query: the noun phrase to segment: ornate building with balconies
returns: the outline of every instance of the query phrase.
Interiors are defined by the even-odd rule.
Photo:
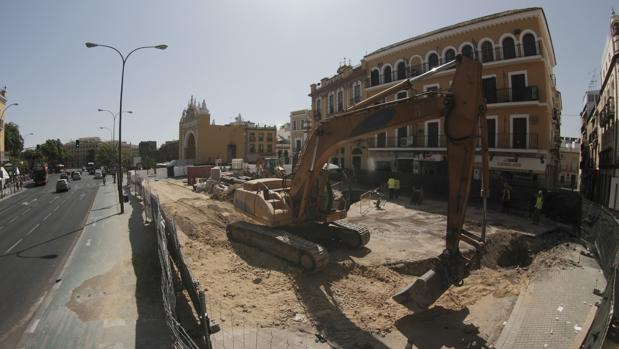
[[[458,53],[478,60],[483,64],[483,87],[488,109],[486,114],[488,123],[491,174],[502,180],[523,183],[530,187],[556,187],[559,165],[561,96],[556,87],[553,69],[556,64],[553,45],[543,8],[526,8],[497,13],[441,28],[378,49],[364,56],[360,66],[341,68],[336,76],[311,86],[312,110],[317,120],[346,109],[347,104],[340,108],[340,100],[346,101],[346,93],[355,96],[354,91],[359,91],[360,99],[370,97],[392,86],[401,80],[417,76],[454,59]],[[395,171],[435,177],[446,171],[446,148],[442,118],[421,122],[412,122],[406,126],[381,132],[364,139],[353,140],[343,156],[345,167],[352,167],[366,171]],[[426,79],[417,82],[412,91],[400,91],[384,101],[406,98],[424,93],[439,92],[450,88],[455,70],[451,69],[437,73]],[[352,71],[366,74],[360,82],[358,76],[351,78]],[[339,97],[338,91],[343,91],[343,98]]]

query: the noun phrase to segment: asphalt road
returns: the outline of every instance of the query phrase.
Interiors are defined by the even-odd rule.
[[[55,283],[58,275],[82,230],[101,182],[86,173],[81,181],[71,181],[71,189],[67,192],[55,193],[55,185],[59,175],[50,175],[47,186],[25,188],[24,191],[0,201],[0,348],[13,347],[24,331],[28,321],[47,292]]]

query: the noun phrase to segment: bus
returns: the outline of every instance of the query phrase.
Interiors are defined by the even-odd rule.
[[[90,175],[94,175],[95,173],[95,163],[93,162],[88,162],[86,167],[87,171]]]
[[[40,164],[33,169],[32,176],[35,185],[39,186],[44,185],[46,185],[48,180],[48,167],[46,163],[42,163],[44,164]]]

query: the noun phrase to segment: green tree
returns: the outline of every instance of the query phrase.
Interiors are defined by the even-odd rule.
[[[18,125],[12,122],[8,122],[10,123],[5,124],[5,149],[9,154],[11,158],[15,161],[23,150],[24,142],[23,138],[20,133]]]
[[[40,150],[42,154],[44,159],[47,161],[50,168],[56,168],[56,165],[62,163],[66,160],[67,156],[64,148],[62,144],[59,139],[55,140],[49,138],[46,142],[40,145]]]
[[[115,146],[111,144],[107,143],[103,143],[99,145],[96,151],[96,163],[98,166],[102,166],[106,168],[113,168],[117,160],[117,151]]]
[[[21,157],[27,162],[27,169],[32,169],[36,163],[40,162],[43,158],[43,156],[40,151],[39,151],[32,149],[27,149],[21,153]]]

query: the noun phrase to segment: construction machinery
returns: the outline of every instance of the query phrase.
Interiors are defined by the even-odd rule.
[[[346,143],[413,123],[444,117],[444,133],[446,138],[449,184],[449,195],[445,250],[436,260],[434,267],[392,298],[398,302],[416,310],[426,309],[451,285],[460,283],[478,263],[485,239],[485,204],[488,191],[488,165],[486,109],[481,80],[481,63],[459,55],[454,61],[444,64],[414,78],[406,79],[342,112],[317,124],[306,142],[292,175],[285,178],[265,178],[249,181],[235,191],[234,206],[260,222],[263,226],[244,222],[231,223],[227,228],[229,237],[290,261],[310,271],[317,271],[328,264],[327,251],[320,242],[322,238],[334,239],[346,246],[359,248],[368,243],[370,236],[367,229],[341,221],[346,215],[348,206],[343,198],[335,196],[329,182],[325,165],[332,154]],[[481,237],[463,230],[463,226],[474,166],[476,149],[479,145],[481,156],[482,197],[484,204]],[[415,94],[414,83],[433,74],[456,67],[451,87],[448,91],[434,91]],[[463,256],[459,248],[460,240],[473,245],[478,253],[468,259]],[[386,97],[393,95],[407,89],[409,97],[384,103]]]

